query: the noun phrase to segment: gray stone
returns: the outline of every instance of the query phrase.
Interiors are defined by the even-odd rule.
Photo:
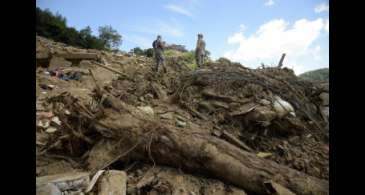
[[[62,195],[62,193],[58,188],[57,186],[51,183],[48,183],[48,184],[38,187],[37,187],[36,191],[36,195]]]
[[[170,112],[162,114],[160,116],[161,119],[167,119],[172,120],[174,116],[172,116],[174,115]]]
[[[70,62],[61,57],[58,57],[54,56],[50,61],[49,69],[50,67],[50,69],[54,69],[64,67],[70,67],[72,64],[72,62]]]
[[[329,116],[329,107],[324,107],[322,108],[322,112],[327,118],[328,120]]]
[[[112,171],[107,171],[105,172],[100,180],[99,185],[99,190],[98,195],[107,195],[111,194],[116,195],[126,195],[127,187],[127,175],[125,172],[121,171],[111,170]]]
[[[270,105],[271,103],[271,102],[265,99],[261,99],[259,102],[260,104],[265,105]]]
[[[45,185],[52,184],[56,185],[61,191],[71,190],[76,189],[83,189],[87,187],[89,183],[89,174],[86,172],[73,172],[69,173],[65,173],[61,174],[49,175],[41,177],[37,177],[36,180],[36,186],[37,188]]]
[[[320,94],[319,97],[320,97],[322,101],[322,105],[324,106],[328,106],[329,104],[329,93],[326,93],[324,92]]]

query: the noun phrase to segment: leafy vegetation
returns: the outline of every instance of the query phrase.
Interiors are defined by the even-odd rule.
[[[144,50],[139,47],[137,47],[132,49],[131,48],[131,52],[137,55],[145,56],[149,57],[153,57],[153,48],[145,49]]]
[[[41,36],[52,39],[58,42],[62,42],[69,45],[85,48],[91,49],[108,50],[113,50],[117,49],[120,45],[122,41],[122,37],[111,26],[107,26],[99,27],[99,37],[92,35],[92,29],[88,26],[83,29],[79,31],[72,27],[68,27],[66,18],[57,13],[55,15],[47,9],[43,10],[37,7],[36,10],[36,33]]]
[[[329,69],[327,68],[322,68],[324,69],[319,69],[307,72],[300,75],[298,76],[304,79],[310,80],[321,81],[328,81],[329,79]]]

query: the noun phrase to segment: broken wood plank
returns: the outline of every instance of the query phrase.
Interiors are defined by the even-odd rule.
[[[98,66],[106,69],[113,72],[118,74],[124,77],[128,78],[129,77],[125,74],[119,71],[107,66],[101,64],[97,62],[94,62],[94,64]]]
[[[252,152],[253,150],[248,146],[244,143],[239,140],[231,134],[224,130],[222,131],[222,135],[226,140],[227,138],[228,142],[232,143],[232,144],[237,146],[247,151]]]
[[[286,55],[287,54],[283,53],[280,60],[278,64],[278,68],[281,68],[283,66],[283,62]]]

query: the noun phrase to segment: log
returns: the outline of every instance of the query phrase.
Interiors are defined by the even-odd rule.
[[[224,130],[223,129],[222,136],[223,134],[223,138],[228,139],[226,140],[233,144],[247,151],[252,152],[253,150],[248,146],[244,143],[239,140],[231,134]]]
[[[157,156],[153,161],[159,164],[185,168],[187,170],[196,171],[200,171],[236,185],[246,190],[261,194],[266,194],[267,190],[264,184],[268,181],[273,181],[295,193],[306,195],[324,195],[329,193],[329,186],[328,181],[319,179],[269,160],[260,158],[254,154],[244,151],[237,147],[223,140],[208,134],[198,134],[178,129],[174,126],[167,124],[162,124],[156,125],[152,118],[140,112],[132,106],[128,105],[114,97],[108,96],[110,102],[116,102],[112,104],[119,107],[120,113],[112,109],[108,110],[109,115],[99,121],[105,125],[109,125],[108,128],[116,130],[121,138],[128,138],[128,142],[123,145],[131,149],[132,144],[144,140],[143,144],[140,144],[135,151],[138,155],[147,160]],[[136,119],[135,125],[141,128],[126,128],[122,125],[119,129],[118,124],[115,120],[115,115],[119,115],[122,110],[127,111],[132,117]],[[154,127],[156,130],[153,132],[153,136],[145,132],[146,126]]]
[[[94,62],[94,64],[98,66],[106,69],[113,72],[118,74],[124,77],[128,78],[129,77],[125,74],[119,71],[107,66],[101,64],[97,62]]]
[[[187,129],[180,129],[171,124],[158,122],[150,116],[145,114],[135,107],[127,104],[117,98],[110,95],[107,97],[107,101],[112,103],[113,108],[105,107],[104,110],[105,116],[97,120],[94,124],[94,129],[101,132],[106,129],[113,132],[112,139],[119,139],[122,147],[120,154],[115,153],[112,155],[118,157],[107,163],[108,165],[122,156],[134,160],[146,160],[161,165],[166,165],[178,168],[182,168],[187,171],[196,172],[200,172],[205,174],[233,184],[245,190],[259,194],[267,194],[267,182],[271,181],[287,189],[296,194],[309,195],[325,195],[329,194],[329,186],[328,181],[313,177],[270,160],[257,157],[255,154],[245,151],[226,141],[211,135],[206,131],[201,131],[206,133],[193,133]],[[115,147],[111,148],[115,151]]]

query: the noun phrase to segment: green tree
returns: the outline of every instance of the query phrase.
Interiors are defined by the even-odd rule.
[[[91,28],[88,26],[83,29],[79,31],[74,28],[67,26],[67,19],[58,13],[54,14],[47,9],[43,10],[36,6],[36,33],[37,35],[52,39],[58,42],[62,42],[74,46],[85,48],[104,50],[106,49],[111,50],[115,47],[119,46],[121,42],[121,36],[114,30],[110,26],[106,28],[102,28],[102,33],[100,33],[102,39],[96,36],[93,36],[92,33]]]
[[[116,49],[121,45],[122,41],[122,36],[114,29],[109,25],[105,25],[107,26],[103,26],[99,27],[99,40],[100,38],[103,42],[106,48],[110,50],[111,49]]]
[[[134,54],[139,55],[144,55],[145,54],[144,51],[145,50],[143,50],[139,47],[135,47],[137,48],[133,48],[132,51]]]
[[[147,57],[153,57],[153,48],[148,48],[150,49],[146,49],[145,52],[144,52]]]

